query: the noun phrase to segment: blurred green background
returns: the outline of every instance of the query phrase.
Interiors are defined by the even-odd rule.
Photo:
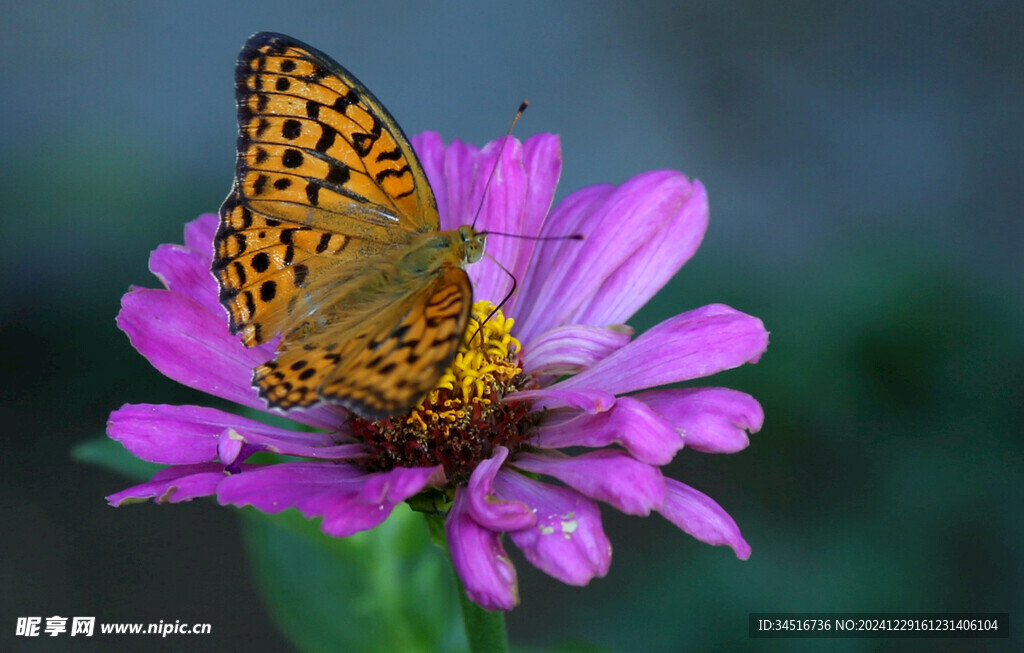
[[[73,650],[283,650],[289,645],[270,620],[247,568],[236,511],[203,501],[178,506],[109,508],[102,498],[129,483],[111,472],[70,460],[71,447],[102,434],[107,414],[125,402],[213,403],[155,373],[113,324],[128,284],[156,285],[146,268],[148,252],[163,242],[180,242],[184,222],[217,208],[230,186],[234,154],[233,61],[244,39],[260,29],[289,33],[334,56],[373,89],[410,134],[429,128],[479,145],[500,135],[523,97],[532,102],[517,135],[549,131],[561,134],[565,165],[558,197],[589,184],[618,183],[646,169],[677,168],[706,183],[711,203],[711,225],[700,252],[632,323],[640,329],[704,303],[723,302],[762,318],[773,335],[762,363],[721,375],[711,382],[751,392],[765,406],[766,425],[742,454],[719,457],[684,451],[667,473],[713,496],[735,517],[754,552],[748,562],[694,541],[658,517],[642,520],[603,511],[615,554],[610,574],[585,588],[564,587],[517,558],[523,602],[508,618],[513,642],[537,647],[578,638],[620,651],[740,650],[996,650],[1013,648],[1014,640],[752,640],[747,637],[747,613],[765,611],[1009,612],[1017,633],[1022,625],[1022,492],[1024,197],[1024,2],[757,2],[757,0],[641,3],[244,3],[41,2],[0,8],[2,150],[0,354],[5,451],[2,457],[2,642],[12,637],[17,616],[94,615],[101,621],[209,621],[214,635],[191,639],[98,639],[74,642]],[[4,650],[52,650],[53,641],[19,639]]]

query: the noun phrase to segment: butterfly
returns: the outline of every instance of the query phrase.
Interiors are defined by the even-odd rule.
[[[385,107],[354,76],[325,54],[287,35],[264,32],[251,36],[240,51],[235,74],[238,128],[236,171],[233,188],[221,207],[212,270],[220,285],[220,300],[230,316],[230,328],[248,347],[265,343],[282,333],[275,358],[255,369],[252,382],[271,408],[289,409],[327,402],[341,405],[370,420],[404,414],[431,390],[452,362],[463,339],[472,305],[472,286],[464,267],[482,258],[487,235],[468,225],[442,232],[433,191],[407,137]]]

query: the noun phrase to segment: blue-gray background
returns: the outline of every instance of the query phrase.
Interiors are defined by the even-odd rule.
[[[183,222],[218,207],[230,184],[234,152],[233,61],[244,39],[260,29],[289,33],[331,54],[373,89],[410,134],[429,129],[478,144],[500,135],[521,98],[532,102],[517,135],[551,131],[562,135],[564,166],[559,197],[591,183],[618,183],[649,168],[677,168],[707,184],[711,205],[711,226],[699,254],[633,323],[640,328],[706,302],[723,302],[763,318],[773,337],[762,363],[715,380],[753,393],[765,404],[766,426],[740,455],[714,457],[686,451],[667,471],[713,496],[735,517],[755,552],[748,562],[695,542],[656,517],[645,520],[604,513],[616,554],[609,576],[583,589],[562,586],[519,560],[523,605],[508,619],[513,642],[539,646],[577,637],[618,650],[787,650],[797,643],[747,639],[749,611],[1008,611],[1020,630],[1022,580],[1022,290],[1024,130],[1024,2],[764,2],[706,1],[647,3],[229,3],[36,3],[0,9],[1,88],[0,327],[3,546],[0,630],[9,638],[17,616],[96,615],[100,621],[200,621],[214,624],[211,638],[144,642],[146,647],[275,650],[288,646],[266,615],[247,571],[233,510],[202,502],[170,507],[108,508],[101,497],[125,486],[124,478],[69,460],[69,448],[102,433],[107,413],[126,401],[179,403],[204,400],[153,372],[112,323],[128,284],[154,285],[145,260],[157,243],[180,241]],[[840,650],[932,649],[934,640],[835,640]],[[76,642],[76,651],[140,646],[141,639]],[[957,648],[989,650],[993,643],[959,642]],[[19,651],[52,643],[18,641]]]

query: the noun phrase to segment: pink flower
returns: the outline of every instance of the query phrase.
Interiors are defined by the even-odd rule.
[[[430,490],[450,500],[446,529],[452,561],[470,597],[484,608],[509,610],[518,603],[516,573],[501,543],[505,533],[533,565],[567,584],[582,585],[608,572],[612,549],[602,527],[598,500],[633,516],[657,512],[702,542],[728,545],[743,559],[751,552],[732,518],[708,496],[660,472],[684,445],[703,452],[728,453],[742,450],[763,422],[761,406],[747,394],[724,388],[651,389],[694,379],[758,360],[769,339],[761,321],[723,305],[710,305],[674,316],[636,338],[624,323],[672,277],[697,249],[708,223],[704,186],[674,171],[643,173],[619,186],[596,186],[573,193],[549,212],[561,167],[559,139],[541,134],[522,143],[510,138],[486,197],[483,185],[498,156],[500,141],[479,150],[457,141],[446,147],[436,133],[424,133],[413,140],[436,194],[444,230],[469,223],[483,200],[478,229],[527,235],[585,234],[584,242],[491,237],[487,251],[520,279],[520,291],[501,309],[514,319],[516,385],[490,390],[503,408],[487,427],[470,424],[474,447],[448,442],[449,453],[422,453],[419,464],[394,462],[399,448],[384,432],[391,423],[368,423],[331,404],[286,412],[286,418],[317,431],[292,431],[208,407],[128,404],[111,414],[108,433],[141,459],[170,465],[149,481],[108,497],[113,506],[137,499],[176,502],[214,494],[221,504],[250,505],[272,514],[293,507],[308,517],[322,517],[323,531],[341,537],[377,526],[400,503]],[[169,378],[249,408],[267,410],[251,383],[253,369],[273,356],[273,343],[247,348],[231,334],[210,267],[217,216],[205,214],[185,227],[185,245],[162,245],[151,255],[150,268],[166,289],[134,288],[124,296],[118,324],[141,354]],[[469,269],[477,299],[500,301],[510,283],[505,272],[484,260]],[[256,451],[276,452],[305,460],[261,465],[246,462]],[[590,448],[588,452],[569,456],[562,448]],[[382,447],[389,447],[390,463],[382,463]]]

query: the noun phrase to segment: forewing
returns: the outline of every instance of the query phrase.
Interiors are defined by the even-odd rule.
[[[394,230],[417,232],[440,228],[436,202],[422,168],[402,130],[381,103],[354,76],[322,52],[286,35],[259,32],[250,38],[241,51],[236,70],[236,94],[239,128],[236,188],[241,201],[255,211],[279,219],[336,233],[394,241]]]
[[[231,333],[242,334],[246,346],[267,342],[278,333],[285,332],[325,302],[331,294],[338,292],[347,277],[358,273],[366,259],[380,255],[389,246],[380,242],[280,221],[246,207],[235,193],[221,207],[221,219],[215,241],[215,254],[212,269],[220,284],[220,300],[229,313]]]
[[[325,54],[292,38],[278,34],[260,33],[250,38],[241,51],[235,73],[239,131],[236,176],[232,192],[221,207],[213,270],[220,283],[220,297],[229,314],[232,333],[240,333],[247,345],[263,343],[294,326],[339,291],[361,263],[409,242],[416,232],[438,228],[437,206],[425,175],[404,134],[389,113],[360,82]]]

